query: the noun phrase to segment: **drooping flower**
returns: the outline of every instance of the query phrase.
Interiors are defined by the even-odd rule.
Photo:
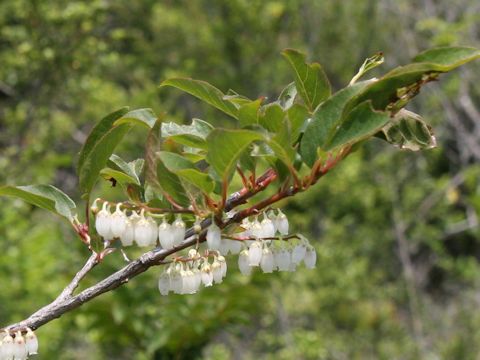
[[[162,247],[162,248],[166,249],[170,249],[174,247],[174,242],[173,233],[171,227],[171,225],[167,222],[165,218],[164,218],[159,226],[158,231],[159,240]]]
[[[281,235],[287,235],[289,232],[289,224],[287,216],[279,209],[278,208],[277,221],[277,228]]]
[[[109,238],[111,235],[111,214],[109,210],[108,209],[108,203],[104,201],[102,208],[102,210],[98,212],[96,216],[95,227],[98,234],[105,239],[109,240]]]
[[[125,213],[120,210],[121,203],[117,204],[115,212],[110,216],[110,223],[111,231],[114,237],[120,237],[124,232],[126,228],[127,217]]]
[[[263,249],[263,252],[260,265],[263,272],[266,273],[272,273],[274,269],[274,258],[273,254],[270,249],[267,247]]]
[[[184,239],[185,235],[185,231],[186,226],[182,219],[180,214],[177,214],[176,218],[172,225],[173,244],[176,245],[180,244]]]
[[[27,329],[27,333],[25,336],[25,343],[27,351],[29,355],[34,355],[38,353],[38,340],[34,332],[29,328]]]
[[[245,249],[246,250],[241,251],[238,258],[238,263],[240,272],[244,275],[250,275],[252,270],[252,269],[249,264],[249,251]]]
[[[211,250],[217,250],[220,248],[221,242],[221,230],[212,220],[212,223],[208,229],[207,232],[206,237],[208,248]]]
[[[261,261],[262,255],[262,245],[260,241],[256,241],[250,245],[248,252],[248,262],[249,266],[259,266]]]
[[[309,269],[311,269],[315,268],[316,264],[316,259],[317,257],[315,249],[311,246],[310,245],[306,252],[304,259],[303,258],[306,267]]]

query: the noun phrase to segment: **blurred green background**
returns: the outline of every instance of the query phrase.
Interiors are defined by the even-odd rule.
[[[226,282],[192,296],[159,296],[156,282],[161,269],[152,269],[121,288],[97,299],[39,329],[41,359],[478,359],[480,351],[480,244],[478,220],[480,205],[480,62],[474,63],[443,77],[441,83],[429,85],[409,108],[423,115],[436,129],[439,148],[419,153],[402,152],[375,139],[322,180],[313,190],[284,204],[294,230],[307,234],[318,251],[317,270],[300,269],[294,273],[240,275],[232,258]],[[336,90],[347,83],[367,56],[382,50],[387,58],[380,72],[406,62],[419,51],[437,45],[480,45],[480,2],[476,0],[362,0],[262,0],[92,1],[63,0],[1,0],[0,11],[0,184],[52,183],[77,199],[75,164],[78,151],[93,124],[108,113],[124,105],[153,108],[157,113],[167,111],[171,120],[186,122],[194,116],[222,125],[226,118],[192,98],[172,89],[158,89],[159,82],[177,74],[206,80],[225,91],[231,88],[251,98],[275,96],[292,78],[279,52],[286,47],[298,48],[322,63]],[[20,320],[55,298],[89,254],[64,222],[47,213],[11,199],[2,199],[0,211],[0,325]],[[90,285],[124,265],[119,253],[108,257],[84,282]],[[143,155],[144,132],[137,130],[119,150],[129,161]]]

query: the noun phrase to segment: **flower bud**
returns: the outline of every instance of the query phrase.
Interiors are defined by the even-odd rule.
[[[248,250],[244,250],[240,252],[238,259],[238,264],[240,272],[244,275],[250,275],[252,269],[249,264],[249,252]]]
[[[250,245],[248,252],[248,258],[249,266],[259,266],[261,261],[262,255],[262,244],[258,241],[256,241]]]
[[[108,204],[109,203],[105,202],[103,204],[102,210],[97,214],[95,224],[96,230],[99,235],[108,240],[111,235],[111,215],[107,208]]]
[[[219,227],[213,222],[210,226],[207,231],[206,237],[208,248],[211,250],[218,250],[220,246],[221,240],[221,231]]]

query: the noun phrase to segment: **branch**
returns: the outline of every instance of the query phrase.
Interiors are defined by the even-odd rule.
[[[153,266],[161,264],[166,257],[176,252],[194,245],[198,242],[204,242],[206,234],[205,229],[211,225],[211,218],[207,218],[201,222],[202,231],[199,235],[198,240],[193,227],[187,230],[184,241],[180,244],[172,249],[168,250],[157,248],[145,253],[121,269],[94,285],[84,290],[77,295],[73,295],[74,290],[77,288],[80,282],[90,270],[98,264],[97,254],[92,254],[82,268],[75,276],[70,283],[53,302],[45,306],[24,320],[1,329],[10,331],[8,332],[24,331],[28,328],[34,330],[47,323],[76,308],[98,296],[104,293],[112,290],[126,283],[134,277],[144,272]],[[265,172],[256,182],[254,189],[243,189],[231,195],[227,201],[225,207],[227,211],[232,209],[237,206],[244,203],[251,197],[263,190],[275,180],[278,175],[271,169]],[[231,218],[224,224],[225,226],[238,220],[238,218]]]
[[[34,330],[47,323],[76,308],[98,296],[106,292],[113,290],[126,283],[131,279],[147,270],[151,267],[165,263],[163,260],[168,256],[179,251],[205,241],[206,237],[206,230],[211,224],[211,218],[206,218],[201,223],[201,232],[196,234],[193,227],[189,228],[186,232],[184,241],[172,249],[166,249],[156,248],[144,254],[121,269],[94,285],[84,290],[77,295],[73,295],[73,291],[77,288],[79,283],[84,277],[98,262],[98,256],[94,254],[89,258],[84,266],[75,276],[71,282],[54,301],[39,310],[23,321],[10,325],[3,329],[12,332],[20,331],[24,332],[29,328]],[[243,204],[250,198],[270,185],[278,177],[274,170],[270,169],[257,179],[253,189],[244,188],[230,196],[225,204],[225,211],[229,211],[239,205]],[[291,196],[306,189],[298,186],[293,186],[282,190],[268,198],[248,208],[237,213],[222,224],[223,228],[234,223],[239,223],[245,218],[284,198]],[[314,183],[347,154],[343,154],[334,159],[327,168],[315,176]]]

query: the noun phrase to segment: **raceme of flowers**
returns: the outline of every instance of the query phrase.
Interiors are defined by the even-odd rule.
[[[257,214],[251,221],[247,217],[243,220],[234,236],[223,235],[221,230],[213,220],[206,233],[206,244],[208,249],[203,256],[195,249],[189,250],[187,257],[177,257],[166,268],[160,276],[158,286],[161,294],[166,295],[172,292],[178,294],[195,294],[202,286],[209,287],[224,280],[227,270],[227,264],[224,256],[229,254],[238,255],[238,264],[240,272],[245,275],[250,275],[254,267],[258,267],[265,273],[276,271],[294,271],[303,262],[308,269],[314,268],[316,263],[316,251],[303,235],[289,235],[289,223],[286,215],[280,210],[263,212],[262,220]],[[143,209],[139,212],[132,210],[130,215],[127,215],[127,209],[121,210],[122,204],[117,204],[112,214],[109,203],[105,202],[99,212],[95,202],[92,208],[96,214],[95,226],[98,234],[108,241],[118,238],[124,247],[136,244],[141,247],[155,246],[159,245],[165,249],[172,249],[185,239],[186,225],[179,213],[173,222],[169,223],[164,216],[159,224]],[[193,226],[199,233],[199,218]]]
[[[0,360],[23,360],[28,359],[29,356],[37,354],[38,350],[38,341],[36,336],[31,329],[27,329],[25,336],[19,331],[14,334],[11,334],[7,331],[0,335]]]

